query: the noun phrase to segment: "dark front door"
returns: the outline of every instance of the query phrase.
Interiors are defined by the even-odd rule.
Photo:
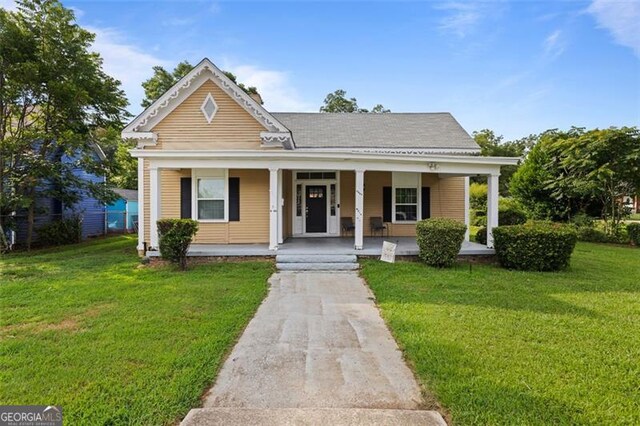
[[[326,232],[327,226],[327,217],[326,186],[306,186],[306,233],[322,233]]]

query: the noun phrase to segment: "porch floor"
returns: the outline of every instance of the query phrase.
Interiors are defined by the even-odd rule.
[[[354,240],[351,236],[342,238],[289,238],[277,249],[277,254],[353,254],[361,256],[380,256],[382,247],[382,242],[386,240],[398,244],[396,256],[418,255],[418,247],[414,237],[365,237],[363,243],[363,250],[354,250]],[[192,244],[189,251],[189,256],[272,256],[276,253],[268,249],[268,244]],[[464,241],[459,255],[489,255],[494,254],[494,250],[478,243]],[[158,252],[148,252],[151,257]]]

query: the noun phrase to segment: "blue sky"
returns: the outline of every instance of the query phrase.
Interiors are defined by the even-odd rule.
[[[242,82],[259,87],[267,108],[273,111],[317,111],[327,93],[342,87],[365,108],[381,103],[395,112],[451,111],[468,132],[488,127],[510,139],[553,128],[640,125],[640,1],[482,1],[325,2],[169,1],[66,1],[62,3],[76,10],[79,23],[97,33],[95,47],[104,57],[106,71],[121,80],[130,100],[132,113],[140,113],[141,81],[149,77],[154,64],[172,67],[183,58],[195,63],[206,56],[222,68],[236,73]],[[12,8],[12,0],[0,0],[0,5]]]

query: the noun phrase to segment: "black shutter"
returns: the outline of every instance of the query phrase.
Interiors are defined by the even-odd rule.
[[[422,219],[426,219],[430,218],[431,214],[430,213],[430,187],[422,187],[421,198],[421,207]]]
[[[181,218],[186,219],[192,218],[192,179],[189,177],[182,177],[180,181],[181,216]]]
[[[229,180],[229,221],[240,221],[240,179],[237,177],[230,177]]]
[[[383,222],[392,222],[392,187],[383,187]]]

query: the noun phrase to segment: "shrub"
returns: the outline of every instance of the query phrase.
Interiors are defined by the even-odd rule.
[[[638,246],[640,246],[640,223],[628,223],[626,226],[627,233],[630,241],[633,245]]]
[[[570,258],[577,240],[576,230],[571,226],[562,224],[545,222],[529,222],[522,225],[500,226],[493,230],[495,250],[499,261],[502,266],[511,269],[542,271],[554,271],[566,268],[569,264]]]
[[[39,243],[44,246],[53,246],[77,243],[81,241],[82,237],[82,219],[80,215],[74,215],[64,218],[55,220],[40,227],[36,230]]]
[[[579,241],[598,243],[606,243],[611,242],[609,236],[603,231],[594,227],[590,226],[578,226],[577,229],[577,237]]]
[[[482,211],[486,211],[487,205],[487,198],[488,188],[487,184],[472,182],[469,187],[469,201],[471,209]]]
[[[439,267],[447,267],[453,265],[460,250],[466,230],[466,226],[464,224],[452,219],[444,218],[434,218],[420,221],[416,226],[417,243],[419,247],[419,258],[428,265]]]
[[[471,225],[476,226],[486,226],[486,212],[481,210],[478,210],[470,209],[470,221]]]
[[[594,219],[585,213],[582,212],[575,215],[571,218],[571,223],[575,225],[575,226],[579,228],[584,227],[594,227],[595,223],[594,224]]]
[[[524,224],[527,220],[527,214],[517,201],[513,199],[509,198],[501,198],[499,202],[499,206],[498,217],[499,225],[513,225]]]
[[[485,245],[487,244],[487,229],[486,227],[482,227],[478,229],[478,230],[475,237],[476,242]]]
[[[187,252],[193,237],[198,229],[198,225],[197,221],[190,219],[162,219],[157,221],[158,230],[160,242],[160,251],[162,258],[178,264],[181,270],[186,270],[187,266]]]

